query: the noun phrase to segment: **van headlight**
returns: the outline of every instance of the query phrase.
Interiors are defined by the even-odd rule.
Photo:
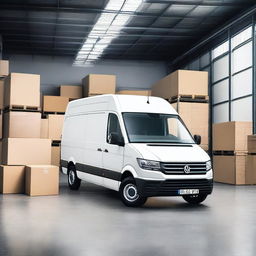
[[[212,164],[210,160],[206,162],[206,171],[210,171],[212,168]]]
[[[148,160],[137,158],[138,163],[140,167],[141,168],[147,170],[153,170],[157,171],[160,170],[160,162],[156,161]]]

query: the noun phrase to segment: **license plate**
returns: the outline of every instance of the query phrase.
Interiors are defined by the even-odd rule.
[[[195,194],[199,194],[199,189],[180,189],[179,191],[178,189],[178,194],[181,195],[186,195],[193,194],[191,195]]]

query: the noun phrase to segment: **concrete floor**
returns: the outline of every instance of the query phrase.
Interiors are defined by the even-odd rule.
[[[32,197],[21,195],[0,195],[0,255],[23,256],[51,255],[72,256],[97,256],[101,255],[136,256],[185,256],[189,255],[204,256],[208,255],[233,256],[256,256],[256,186],[235,186],[216,184],[212,195],[200,206],[191,206],[184,202],[182,198],[150,198],[144,207],[135,209],[125,207],[119,199],[117,193],[91,184],[84,183],[78,192],[70,191],[67,186],[66,181],[61,177],[60,196]]]

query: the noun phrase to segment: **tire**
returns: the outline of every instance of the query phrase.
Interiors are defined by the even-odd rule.
[[[207,198],[207,194],[199,194],[197,195],[185,195],[184,194],[183,199],[190,204],[197,205],[201,203]]]
[[[119,189],[119,193],[122,201],[126,206],[131,207],[137,207],[141,206],[146,202],[147,198],[147,197],[140,196],[138,192],[135,180],[134,181],[133,177],[126,177],[122,182]]]
[[[69,169],[68,174],[68,184],[70,189],[73,190],[78,190],[80,186],[81,182],[81,179],[78,178],[76,172],[75,166],[71,166]]]

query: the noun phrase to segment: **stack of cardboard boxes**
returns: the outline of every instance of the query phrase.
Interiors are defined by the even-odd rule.
[[[224,123],[218,123],[213,125],[213,157],[214,179],[215,181],[224,183],[233,184],[239,185],[250,184],[250,178],[245,179],[248,171],[246,167],[246,163],[248,158],[247,136],[252,133],[252,122],[226,122]]]
[[[2,165],[0,167],[0,193],[26,193],[31,196],[38,195],[47,195],[58,194],[59,182],[58,183],[59,171],[58,167],[50,165],[51,161],[51,141],[48,139],[40,139],[41,124],[40,103],[40,76],[32,74],[11,73],[4,81],[4,121],[3,130],[2,151]],[[36,185],[41,183],[41,187]]]
[[[177,70],[164,78],[153,85],[152,90],[152,96],[156,96],[161,97],[169,101],[173,107],[177,110],[181,117],[192,134],[201,135],[201,146],[204,150],[208,151],[209,131],[209,113],[208,80],[208,72],[197,71]]]
[[[246,174],[245,178],[246,184],[256,185],[256,135],[249,135],[248,138],[247,142],[248,144],[248,153],[246,161]]]
[[[64,115],[69,101],[76,99],[82,98],[82,86],[66,85],[60,85],[60,96],[51,96],[47,95],[43,96],[43,113],[41,121],[41,133],[40,138],[46,138],[51,140],[51,164],[54,165],[59,166],[60,162],[60,149],[61,137],[62,129],[64,121]]]

